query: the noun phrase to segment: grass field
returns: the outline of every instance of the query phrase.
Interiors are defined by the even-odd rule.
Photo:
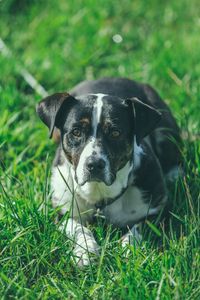
[[[12,56],[7,56],[0,53],[0,299],[7,299],[181,299],[200,299],[200,175],[200,142],[199,138],[200,126],[200,12],[199,0],[166,1],[150,0],[99,1],[67,0],[32,1],[2,0],[0,4],[0,37],[12,51]],[[190,137],[184,140],[183,157],[185,169],[185,176],[170,187],[170,218],[168,227],[158,230],[152,229],[162,242],[161,248],[150,235],[137,250],[130,246],[128,258],[117,242],[117,231],[113,236],[111,227],[104,232],[100,226],[94,229],[99,243],[102,247],[101,257],[93,265],[81,270],[77,268],[72,259],[72,244],[57,228],[53,221],[55,214],[50,205],[49,186],[50,168],[56,146],[48,138],[47,130],[36,116],[35,105],[41,98],[25,81],[20,74],[21,67],[27,68],[48,92],[65,91],[83,79],[91,79],[106,76],[115,76],[127,77],[148,83],[155,87],[170,106],[181,128]],[[116,33],[122,37],[121,42],[116,44]],[[43,203],[47,203],[45,211],[40,210]]]

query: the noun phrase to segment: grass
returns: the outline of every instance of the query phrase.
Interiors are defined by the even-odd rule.
[[[199,45],[200,11],[199,2],[195,0],[167,1],[109,1],[101,0],[97,2],[80,0],[74,1],[23,1],[9,0],[0,2],[1,19],[0,19],[1,37],[12,51],[13,56],[9,58],[0,54],[0,219],[0,299],[157,299],[200,299],[200,239],[199,201],[200,197],[200,143],[198,136],[200,129],[199,113],[200,75]],[[100,259],[90,267],[80,270],[72,261],[72,243],[59,232],[53,221],[55,214],[49,203],[50,198],[49,191],[50,168],[55,149],[53,142],[48,140],[46,130],[35,114],[35,105],[41,97],[29,87],[19,73],[19,66],[26,67],[46,89],[49,93],[69,89],[81,80],[110,76],[123,76],[149,83],[156,88],[170,106],[182,130],[188,133],[190,138],[184,141],[183,156],[185,168],[185,176],[170,187],[170,213],[169,226],[158,231],[151,227],[155,234],[161,235],[162,247],[158,247],[150,232],[146,241],[136,249],[131,246],[127,258],[117,241],[118,232],[113,233],[111,227],[104,231],[101,226],[96,226],[94,230],[102,250]],[[112,37],[119,33],[123,39],[121,43],[115,43]],[[47,203],[45,213],[41,209],[42,203]]]

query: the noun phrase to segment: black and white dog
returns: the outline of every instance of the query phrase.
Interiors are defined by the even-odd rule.
[[[80,265],[87,265],[89,261],[88,252],[98,253],[99,248],[90,230],[82,225],[92,221],[97,212],[109,223],[121,228],[127,228],[127,232],[122,239],[123,246],[130,242],[130,236],[138,241],[141,237],[137,230],[137,224],[149,216],[159,214],[167,202],[167,194],[165,181],[166,177],[176,173],[180,160],[180,155],[177,145],[180,140],[179,129],[169,109],[152,87],[131,80],[119,78],[106,78],[98,80],[80,83],[68,93],[56,93],[42,100],[37,107],[37,112],[42,121],[49,127],[51,137],[58,131],[60,135],[60,140],[53,166],[51,183],[52,193],[52,202],[54,207],[59,207],[61,216],[69,211],[70,218],[61,226],[68,236],[73,237],[75,241],[75,247],[74,252]]]

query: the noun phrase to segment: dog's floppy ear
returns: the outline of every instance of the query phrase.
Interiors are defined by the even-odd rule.
[[[144,103],[135,97],[132,98],[127,101],[131,101],[134,117],[134,122],[136,138],[136,143],[139,145],[142,139],[155,129],[158,123],[161,119],[162,114],[157,110],[151,106],[148,105]]]
[[[52,95],[48,96],[40,101],[37,105],[36,107],[36,111],[38,115],[40,118],[49,129],[49,137],[51,138],[53,134],[54,128],[55,126],[59,128],[58,122],[59,116],[62,111],[66,109],[66,105],[67,105],[72,101],[76,99],[67,93],[63,92],[65,93],[56,93]]]

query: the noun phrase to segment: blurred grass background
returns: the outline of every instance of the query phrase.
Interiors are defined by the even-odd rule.
[[[68,298],[89,299],[200,299],[199,252],[199,229],[200,143],[198,137],[200,129],[200,101],[199,97],[200,85],[200,6],[197,0],[164,1],[152,0],[96,1],[70,0],[66,1],[2,0],[0,4],[0,37],[12,52],[12,57],[7,57],[0,52],[0,224],[0,294],[3,299],[15,298],[34,299],[64,299]],[[164,252],[154,247],[149,240],[143,247],[136,250],[132,249],[128,261],[123,257],[121,248],[112,239],[106,244],[101,228],[96,229],[99,242],[104,250],[101,263],[91,269],[78,270],[70,259],[72,246],[69,241],[58,232],[52,221],[54,213],[49,206],[46,216],[38,211],[40,204],[49,200],[48,190],[49,170],[55,149],[53,143],[47,139],[47,130],[35,115],[35,104],[41,98],[24,80],[20,74],[20,67],[25,67],[49,93],[68,90],[75,84],[86,79],[94,79],[107,76],[126,77],[151,84],[160,94],[170,106],[182,130],[188,133],[190,139],[185,140],[183,153],[186,171],[185,177],[173,187],[171,192],[172,210],[170,231],[162,232]],[[176,235],[177,227],[180,234]]]

